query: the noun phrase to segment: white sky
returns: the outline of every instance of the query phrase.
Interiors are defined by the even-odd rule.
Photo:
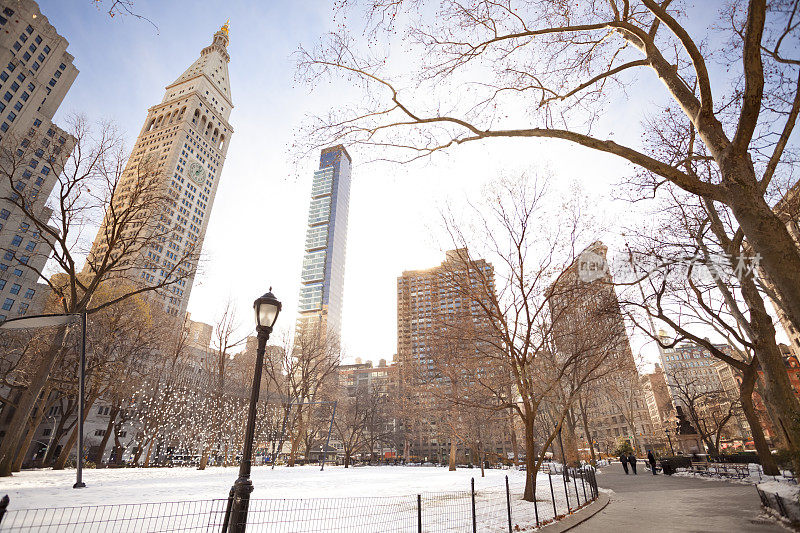
[[[284,305],[277,329],[294,325],[311,179],[319,158],[311,157],[296,166],[290,162],[290,146],[305,114],[323,113],[337,105],[357,102],[361,94],[342,83],[324,86],[313,92],[294,83],[294,52],[301,43],[310,48],[323,33],[334,30],[331,2],[180,1],[136,0],[136,10],[154,21],[159,29],[134,18],[111,19],[86,1],[40,0],[41,10],[68,41],[79,73],[55,120],[62,123],[65,113],[84,112],[92,119],[111,118],[125,131],[131,147],[144,121],[147,108],[161,101],[165,88],[195,60],[224,20],[231,18],[230,71],[232,98],[235,106],[230,121],[234,129],[204,245],[205,267],[193,289],[189,305],[193,319],[211,323],[229,296],[237,304],[244,331],[251,328],[251,302],[271,286]],[[447,244],[439,229],[439,210],[447,201],[457,205],[467,197],[474,199],[482,184],[498,176],[549,168],[558,187],[577,180],[594,201],[599,215],[622,227],[634,223],[632,205],[610,199],[615,184],[631,173],[631,167],[616,158],[555,141],[507,140],[468,144],[441,156],[409,165],[362,164],[370,155],[352,149],[354,164],[350,206],[342,337],[346,350],[345,358],[390,359],[396,351],[396,278],[405,270],[431,267],[442,261]],[[616,138],[637,137],[642,109],[652,103],[649,96],[630,102],[623,94],[611,110]],[[645,80],[645,96],[663,90],[653,77]],[[613,247],[620,240],[612,233],[596,236]],[[651,360],[656,354],[652,347],[646,350]]]

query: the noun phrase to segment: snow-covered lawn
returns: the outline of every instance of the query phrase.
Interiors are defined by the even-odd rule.
[[[271,468],[259,465],[253,469],[252,478],[255,489],[251,496],[252,500],[275,500],[268,502],[254,502],[251,511],[258,511],[258,521],[266,525],[281,521],[282,531],[314,531],[319,529],[320,508],[328,529],[339,525],[341,531],[405,531],[416,526],[418,493],[422,495],[423,529],[433,531],[453,530],[471,526],[470,479],[475,477],[477,518],[481,531],[507,531],[508,525],[505,486],[505,475],[509,477],[512,508],[512,524],[530,530],[535,524],[534,505],[521,500],[525,474],[514,470],[486,470],[486,477],[480,478],[480,469],[460,469],[451,473],[445,468],[410,466],[359,467],[355,468],[329,467],[322,473],[317,466]],[[8,510],[54,507],[224,499],[237,476],[238,468],[213,467],[203,471],[190,468],[116,469],[84,470],[85,489],[73,489],[75,471],[25,471],[0,480],[0,495],[8,494],[11,500]],[[540,474],[537,484],[539,520],[543,522],[553,518],[553,507],[548,476]],[[557,514],[567,513],[564,485],[561,476],[552,477]],[[578,497],[584,503],[584,486],[578,478],[576,494],[574,481],[568,487],[570,505],[574,509]],[[36,520],[36,513],[10,513],[9,518],[28,523]],[[151,524],[144,528],[131,527],[130,531],[158,531]],[[374,518],[365,526],[364,514]],[[70,531],[69,527],[51,530]],[[588,483],[585,492],[590,496]]]

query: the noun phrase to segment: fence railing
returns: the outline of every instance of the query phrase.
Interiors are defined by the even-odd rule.
[[[782,497],[777,493],[769,493],[761,490],[760,488],[755,487],[761,500],[762,505],[767,508],[776,511],[782,517],[794,524],[800,523],[800,510],[795,502]]]
[[[521,479],[510,480],[506,475],[504,483],[476,489],[474,477],[466,491],[425,492],[415,495],[336,498],[278,499],[254,499],[250,501],[247,522],[247,532],[293,533],[320,532],[354,533],[377,532],[493,532],[502,533],[547,524],[573,512],[596,499],[598,492],[594,471],[590,468],[569,470],[566,475],[548,473],[537,476],[535,502],[523,501],[524,483]],[[227,504],[227,499],[29,509],[9,509],[0,520],[0,531],[53,533],[70,532],[126,533],[131,532],[222,532]]]

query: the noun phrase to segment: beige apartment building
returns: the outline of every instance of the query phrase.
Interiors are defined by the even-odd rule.
[[[195,275],[182,258],[193,257],[201,250],[233,129],[228,121],[233,107],[228,69],[230,58],[228,53],[229,31],[227,22],[214,34],[212,43],[201,50],[200,57],[173,82],[167,85],[161,102],[150,108],[123,174],[115,201],[124,202],[128,191],[138,178],[137,173],[140,164],[154,165],[159,173],[157,187],[172,198],[171,205],[158,221],[152,221],[154,230],[165,236],[161,241],[142,251],[128,275],[133,281],[149,285],[162,284],[165,280],[182,278],[151,295],[172,316],[181,317],[185,314]],[[102,227],[95,241],[90,257],[107,249]]]
[[[52,251],[14,201],[22,199],[28,202],[38,221],[49,221],[53,212],[45,205],[56,183],[60,164],[72,150],[75,139],[51,121],[79,72],[73,64],[73,56],[67,52],[68,41],[58,33],[33,0],[13,0],[0,3],[0,145],[6,154],[18,158],[14,176],[3,176],[0,180],[0,321],[42,311],[48,290],[46,285],[37,281]]]

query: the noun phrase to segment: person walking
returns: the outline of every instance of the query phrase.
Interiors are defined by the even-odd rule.
[[[657,474],[656,469],[656,459],[654,455],[652,450],[648,450],[648,455],[647,457],[651,467],[652,474],[655,475]]]
[[[630,474],[629,473],[628,466],[628,458],[624,451],[620,455],[619,459],[622,465],[626,475]]]
[[[636,463],[637,459],[633,453],[630,453],[628,457],[628,461],[630,465],[634,475],[639,475],[637,474],[637,470]]]

